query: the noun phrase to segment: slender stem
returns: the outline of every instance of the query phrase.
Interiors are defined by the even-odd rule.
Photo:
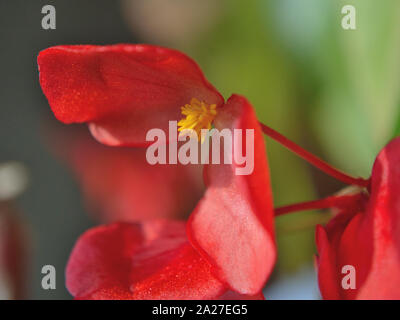
[[[346,195],[330,196],[323,199],[316,200],[300,203],[279,207],[274,209],[275,216],[278,216],[293,212],[308,210],[321,209],[325,209],[343,205],[353,203],[356,198],[359,198],[359,194],[349,194],[351,195]]]
[[[304,149],[281,134],[271,128],[260,122],[261,127],[263,132],[268,136],[281,144],[322,171],[338,180],[351,185],[355,185],[363,187],[368,187],[370,181],[362,178],[356,178],[346,174],[335,168],[330,165],[321,159],[314,155]]]

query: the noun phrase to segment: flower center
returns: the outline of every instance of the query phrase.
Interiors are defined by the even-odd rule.
[[[182,131],[190,129],[197,133],[196,134],[197,139],[201,138],[202,142],[205,138],[201,136],[201,130],[206,129],[210,130],[213,121],[217,114],[216,104],[209,105],[206,103],[195,98],[192,98],[189,104],[181,107],[182,115],[187,116],[178,122],[180,136],[184,132]]]

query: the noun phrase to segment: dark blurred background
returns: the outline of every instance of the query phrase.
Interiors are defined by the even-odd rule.
[[[91,225],[87,214],[83,208],[79,190],[69,171],[53,157],[42,134],[46,122],[55,121],[39,85],[36,59],[39,51],[50,46],[61,44],[135,42],[135,38],[122,20],[120,7],[118,1],[100,0],[82,1],[78,0],[68,1],[50,1],[0,0],[0,36],[1,42],[0,59],[2,76],[0,82],[1,109],[0,114],[0,161],[17,160],[25,164],[30,173],[30,185],[21,197],[19,203],[30,230],[32,252],[29,284],[30,290],[28,297],[39,299],[56,299],[71,298],[64,286],[64,269],[70,252],[77,237]],[[41,286],[41,267],[47,264],[54,265],[57,271],[57,290],[43,290]],[[56,30],[43,30],[41,26],[42,7],[48,3],[56,7]]]
[[[193,57],[201,66],[209,80],[228,98],[231,93],[245,94],[256,108],[259,119],[338,167],[354,175],[368,176],[374,157],[381,147],[400,131],[399,103],[400,89],[400,2],[396,0],[373,1],[309,0],[122,0],[63,0],[53,1],[0,0],[0,71],[0,162],[20,161],[29,172],[29,186],[16,201],[29,234],[30,259],[27,267],[29,292],[27,297],[37,299],[58,299],[71,298],[64,286],[64,271],[68,256],[77,237],[93,224],[84,208],[80,190],[70,171],[54,157],[46,141],[46,127],[56,121],[39,86],[36,58],[40,50],[54,45],[74,44],[150,43],[176,48]],[[326,215],[316,212],[305,212],[277,219],[279,258],[275,273],[267,286],[266,295],[271,298],[318,298],[313,262],[314,248],[314,225],[326,221]],[[299,201],[311,200],[338,191],[343,185],[316,171],[275,143],[267,140],[275,202],[277,206]],[[57,290],[42,290],[40,283],[42,278],[41,267],[47,264],[55,265],[57,272]],[[353,4],[357,11],[357,30],[343,30],[341,8],[347,4]],[[42,30],[42,6],[52,4],[56,9],[56,30]]]

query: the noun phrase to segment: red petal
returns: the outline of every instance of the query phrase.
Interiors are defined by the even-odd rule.
[[[7,202],[0,203],[0,293],[1,299],[26,299],[26,269],[28,257],[28,247],[25,227],[18,217],[18,212]]]
[[[322,294],[324,298],[345,299],[400,299],[400,293],[398,289],[400,284],[400,225],[399,221],[400,211],[400,201],[398,195],[400,191],[400,138],[397,138],[387,145],[380,153],[375,162],[372,173],[370,196],[363,209],[359,211],[356,206],[342,211],[326,225],[326,233],[322,230],[317,230],[317,244],[320,255],[319,262],[319,281]],[[356,289],[342,289],[341,282],[344,276],[341,268],[346,265],[354,266],[356,273]]]
[[[230,98],[225,106],[221,109],[215,124],[218,129],[227,128],[234,129],[254,129],[255,142],[254,151],[254,172],[249,175],[236,175],[234,171],[239,165],[211,165],[207,167],[208,187],[205,195],[191,216],[188,227],[191,242],[211,263],[215,268],[214,272],[235,291],[245,294],[253,295],[260,292],[273,268],[276,256],[276,250],[274,238],[273,213],[273,208],[268,168],[264,140],[254,112],[251,106],[245,98],[235,95]]]
[[[70,257],[66,272],[67,288],[76,299],[214,299],[220,297],[226,290],[223,284],[213,277],[210,271],[210,266],[192,247],[186,239],[184,223],[178,222],[155,222],[143,224],[116,224],[94,228],[84,234],[78,241]]]
[[[55,150],[72,166],[81,185],[90,212],[94,213],[103,222],[121,221],[132,222],[155,218],[185,218],[193,209],[203,193],[201,166],[191,165],[150,165],[146,160],[146,150],[142,148],[122,148],[107,147],[96,142],[86,130],[70,130],[73,128],[67,128],[68,134],[62,130],[50,130]]]
[[[334,252],[329,242],[327,234],[325,230],[321,225],[317,225],[316,232],[316,242],[318,250],[319,255],[317,260],[318,274],[318,278],[321,295],[325,299],[331,300],[340,299],[339,279],[336,266],[336,252]]]
[[[58,46],[49,48],[40,52],[38,59],[41,86],[56,117],[64,123],[85,122],[89,123],[93,135],[103,143],[113,145],[138,145],[145,144],[145,137],[148,130],[154,128],[160,128],[168,132],[168,120],[178,120],[182,118],[180,108],[194,98],[213,104],[221,105],[224,99],[205,78],[197,64],[185,55],[174,50],[148,45],[120,45],[107,46]]]
[[[381,151],[376,160],[372,171],[371,190],[371,195],[366,214],[365,219],[362,223],[360,233],[364,238],[362,244],[371,240],[371,248],[374,249],[367,253],[371,260],[371,265],[366,278],[356,298],[363,299],[400,299],[400,196],[400,138],[396,138],[391,142]]]

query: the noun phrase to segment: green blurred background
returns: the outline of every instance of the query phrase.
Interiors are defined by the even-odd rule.
[[[168,0],[75,1],[8,1],[1,4],[0,33],[3,45],[8,44],[0,55],[3,66],[2,93],[0,160],[19,160],[24,162],[35,178],[19,203],[36,234],[32,276],[32,297],[49,299],[69,297],[61,283],[55,294],[38,289],[41,265],[49,263],[62,270],[75,239],[90,223],[84,215],[77,186],[66,170],[46,151],[39,134],[41,121],[53,117],[37,83],[36,56],[39,50],[55,44],[108,44],[122,42],[149,43],[171,47],[185,52],[197,61],[210,81],[228,98],[233,93],[243,94],[252,102],[260,120],[329,162],[352,175],[367,177],[377,152],[394,136],[400,133],[400,0]],[[318,298],[312,266],[315,252],[314,225],[326,221],[328,215],[320,212],[304,212],[277,218],[279,258],[270,286],[295,278],[287,284],[300,290],[294,298]],[[341,189],[342,184],[317,171],[273,141],[266,139],[272,178],[275,206],[324,197]],[[52,3],[57,9],[57,30],[45,31],[40,28],[41,6]],[[351,4],[356,8],[356,30],[343,30],[341,23],[343,6]],[[267,295],[277,298],[283,298],[267,288]],[[66,234],[59,235],[61,219]],[[51,245],[56,239],[60,241],[58,249]],[[60,192],[50,190],[56,183]],[[26,94],[16,98],[21,92]]]

